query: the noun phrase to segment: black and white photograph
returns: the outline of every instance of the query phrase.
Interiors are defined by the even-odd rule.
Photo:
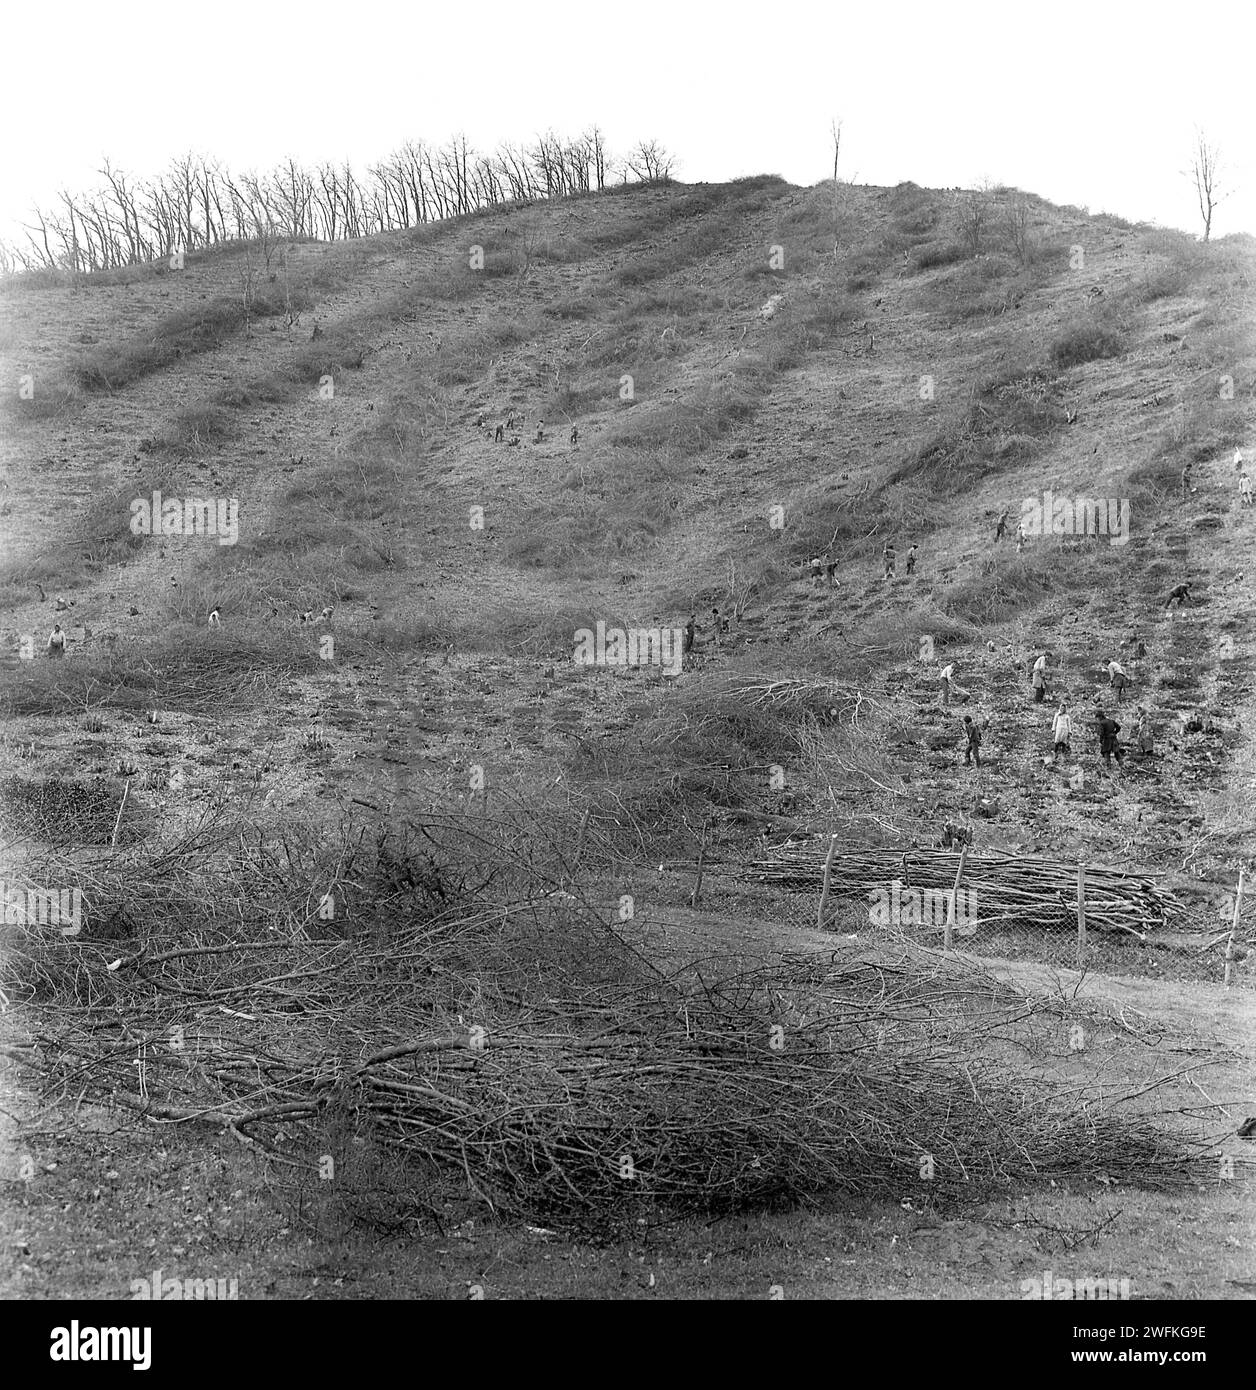
[[[382,1302],[911,1302],[914,1334],[875,1314],[879,1350],[957,1369],[953,1303],[1025,1304],[963,1348],[971,1366],[1174,1363],[1220,1361],[1236,1305],[1256,1298],[1256,505],[1256,198],[1250,8],[1111,5],[580,5],[68,4],[9,17],[0,103],[0,1326],[42,1376],[72,1361],[183,1376],[224,1355],[246,1310],[158,1317],[153,1302],[274,1304],[252,1372],[319,1370],[318,1339]]]

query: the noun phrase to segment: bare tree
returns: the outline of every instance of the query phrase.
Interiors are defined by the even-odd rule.
[[[597,191],[604,190],[607,165],[607,156],[604,135],[596,123],[589,131],[585,138],[589,147],[593,163]]]
[[[59,195],[67,210],[69,237],[65,250],[64,260],[67,268],[77,272],[83,269],[83,252],[77,230],[77,210],[73,199],[67,191],[63,190]]]
[[[296,238],[305,237],[313,193],[312,178],[290,156],[272,177],[275,193],[275,204],[278,226],[287,237]]]
[[[670,177],[675,160],[657,140],[649,140],[640,142],[625,159],[625,166],[640,182],[647,183],[666,182]]]
[[[991,207],[987,194],[980,192],[974,192],[969,194],[960,205],[958,219],[961,238],[971,255],[977,256],[982,251],[988,230],[991,216]]]
[[[842,123],[834,118],[831,127],[831,131],[834,147],[833,178],[836,183],[838,176],[838,168]]]
[[[34,266],[45,269],[57,269],[58,260],[49,243],[49,228],[46,216],[40,209],[36,208],[33,213],[39,224],[39,240],[35,236],[35,229],[23,224],[31,249],[30,255]]]
[[[448,188],[442,169],[433,164],[432,152],[428,147],[420,146],[421,157],[437,218],[443,220],[452,214],[449,202]]]
[[[244,248],[244,263],[239,273],[241,283],[245,336],[252,337],[252,323],[255,307],[260,270],[254,260],[251,245],[246,242]]]
[[[1192,179],[1197,196],[1200,213],[1204,228],[1203,241],[1209,242],[1214,211],[1217,206],[1228,194],[1219,191],[1220,149],[1208,141],[1204,130],[1197,129],[1195,147],[1188,175]]]
[[[131,264],[145,258],[146,240],[142,235],[135,195],[128,186],[125,174],[113,170],[107,159],[102,171],[109,185],[126,244],[126,254]]]
[[[1007,243],[1022,267],[1030,265],[1036,259],[1037,245],[1031,231],[1031,214],[1028,200],[1022,197],[1013,199],[1004,210],[1003,223]]]
[[[425,179],[423,163],[423,145],[409,141],[393,156],[408,191],[415,219],[419,224],[429,220],[428,207],[429,194]]]
[[[305,168],[290,157],[270,172],[235,175],[218,162],[190,153],[172,160],[164,174],[137,182],[105,161],[102,184],[86,192],[61,191],[54,209],[33,209],[34,223],[24,227],[25,243],[0,246],[0,274],[39,269],[87,272],[118,267],[234,239],[255,242],[240,284],[247,314],[251,315],[259,269],[269,275],[279,239],[309,237],[333,240],[365,236],[498,206],[604,190],[609,176],[655,183],[668,180],[675,160],[657,140],[641,141],[626,160],[612,164],[601,128],[595,125],[571,138],[548,131],[529,147],[501,144],[492,155],[479,155],[461,134],[439,149],[411,141],[360,175],[348,162]]]
[[[226,220],[223,213],[221,191],[220,168],[216,161],[211,164],[203,158],[199,161],[198,174],[198,186],[208,243],[221,241],[227,238]]]
[[[519,203],[527,203],[536,197],[537,189],[528,153],[522,149],[513,148],[507,143],[503,143],[498,149],[494,157],[499,174],[504,178],[510,200]]]
[[[539,137],[528,154],[546,198],[551,198],[557,195],[561,188],[561,174],[559,152],[559,143],[552,131]]]

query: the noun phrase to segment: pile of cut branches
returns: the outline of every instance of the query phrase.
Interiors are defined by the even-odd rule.
[[[1059,1002],[1029,998],[971,966],[900,946],[879,956],[796,954],[693,963],[666,972],[574,892],[555,893],[552,850],[507,817],[416,815],[402,834],[348,825],[337,843],[300,831],[278,844],[193,836],[159,857],[95,866],[88,925],[77,939],[31,929],[13,935],[3,986],[16,1008],[37,997],[39,1022],[5,1052],[34,1070],[50,1098],[122,1108],[155,1123],[223,1127],[263,1155],[277,1179],[407,1223],[444,1220],[451,1200],[511,1216],[603,1232],[637,1220],[738,1211],[833,1193],[880,1197],[975,1197],[1022,1182],[1099,1176],[1150,1185],[1193,1181],[1205,1160],[1179,1130],[1158,1127],[1145,1103],[1156,1084],[1140,1084],[1136,1109],[1107,1087],[1053,1077],[1044,1061],[1067,1034]],[[114,895],[126,902],[129,939],[96,935]],[[386,1155],[400,1179],[383,1191],[363,1164],[363,1153]],[[336,1184],[313,1181],[324,1154],[335,1158]],[[336,912],[319,911],[331,882]],[[1009,1042],[1031,1063],[1007,1062]]]
[[[857,725],[860,713],[875,708],[874,702],[857,688],[831,681],[745,677],[731,679],[727,687],[729,694],[752,709],[768,709],[797,716],[802,714],[809,715],[821,724],[848,718],[852,725]]]

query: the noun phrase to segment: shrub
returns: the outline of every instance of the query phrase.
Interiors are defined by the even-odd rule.
[[[968,193],[962,201],[957,212],[957,223],[961,242],[972,256],[978,255],[984,250],[993,230],[995,209],[992,201],[985,193]]]
[[[519,251],[488,250],[485,254],[483,268],[476,273],[487,279],[501,278],[516,274],[522,269],[523,262]]]
[[[1001,253],[982,253],[965,261],[954,269],[919,287],[919,301],[926,307],[942,313],[952,321],[961,321],[1002,312],[1015,304],[1032,282],[1028,275],[1018,276],[1013,259]]]
[[[831,288],[824,288],[814,303],[799,314],[796,321],[800,329],[806,346],[823,346],[842,334],[846,327],[860,316],[861,306],[853,297]]]
[[[1116,357],[1125,351],[1124,335],[1113,324],[1094,318],[1085,320],[1076,320],[1065,328],[1054,340],[1050,349],[1050,359],[1057,368],[1065,369],[1092,361]]]
[[[331,330],[319,339],[313,340],[294,353],[286,370],[293,380],[315,385],[325,376],[334,377],[346,370],[356,370],[362,368],[368,349],[368,341],[364,334],[351,325],[343,325]]]
[[[162,441],[177,448],[192,452],[199,452],[225,439],[232,433],[234,422],[229,412],[220,405],[208,403],[180,409],[176,414]]]
[[[953,242],[932,242],[920,249],[916,254],[914,260],[917,269],[923,270],[954,264],[965,259],[967,254],[963,247]]]
[[[1142,304],[1185,294],[1194,277],[1185,265],[1169,263],[1158,267],[1146,273],[1130,287],[1129,296],[1135,303]]]

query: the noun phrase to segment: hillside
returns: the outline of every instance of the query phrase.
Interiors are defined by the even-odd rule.
[[[99,1289],[104,1273],[76,1265],[81,1175],[109,1153],[118,1217],[165,1171],[132,1131],[129,1169],[94,1128],[123,1114],[177,1124],[191,1197],[143,1216],[152,1244],[184,1239],[193,1204],[218,1213],[198,1233],[270,1292],[301,1288],[309,1259],[283,1241],[304,1223],[343,1257],[343,1231],[411,1229],[463,1232],[461,1202],[561,1229],[577,1287],[586,1261],[619,1288],[551,1188],[526,1185],[577,1132],[588,1167],[569,1169],[599,1220],[647,1224],[607,1183],[604,1159],[654,1143],[702,1220],[765,1205],[811,1241],[815,1192],[882,1202],[850,1238],[869,1241],[917,1203],[963,1202],[971,1168],[1005,1206],[946,1224],[962,1270],[970,1218],[1008,1231],[1002,1267],[972,1285],[1009,1298],[1039,1255],[1011,1206],[1044,1176],[1070,1222],[1113,1181],[1152,1188],[1229,1152],[1248,1080],[1250,963],[1223,990],[1223,913],[1256,846],[1252,594],[1256,509],[1240,502],[1236,449],[1251,470],[1256,250],[1248,237],[1209,244],[1017,192],[790,185],[765,175],[722,185],[649,185],[500,210],[359,241],[224,246],[184,263],[0,284],[0,466],[0,817],[8,879],[83,884],[83,935],[11,934],[5,1058],[36,1073],[65,1122],[56,1142],[96,1156],[23,1194],[21,1211],[54,1252],[13,1287]],[[1013,852],[1032,885],[1034,857],[1156,874],[1185,910],[1159,938],[1093,934],[1069,995],[1053,968],[1077,963],[1067,900],[1056,931],[1005,926],[964,940],[1001,983],[917,933],[880,931],[857,893],[818,931],[815,896],[757,883],[753,860],[780,845],[931,848],[949,823],[970,829],[974,853]],[[695,640],[681,662],[580,663],[584,630],[684,629],[692,614]],[[1128,534],[1015,534],[1045,495],[1108,502]],[[1115,1267],[1141,1267],[1143,1234],[1196,1221],[1194,1189],[1131,1199]],[[211,501],[227,534],[182,532],[134,533],[136,507],[155,494]],[[397,1276],[425,1296],[458,1296],[484,1273],[471,1236],[450,1261]],[[614,1086],[571,1120],[568,1078],[613,1033]],[[330,1152],[352,1173],[346,1215],[317,1183],[265,1165]],[[1217,1260],[1202,1246],[1154,1271],[1212,1293],[1251,1251]],[[513,1294],[560,1278],[525,1224]],[[1204,1070],[1210,1104],[1196,1106],[1194,1070],[1165,1079],[1158,1047],[1171,1034]],[[745,1071],[686,1071],[706,1024]],[[702,1226],[682,1241],[688,1291],[710,1297]],[[1106,767],[1094,731],[1099,707],[1121,720],[1125,763]],[[125,1281],[133,1251],[102,1216],[97,1259]],[[1181,1161],[1152,1129],[1151,1093],[1196,1147]],[[701,1102],[640,1080],[644,1046],[659,1075],[700,1076]],[[752,1050],[780,1018],[817,1052]],[[1051,714],[1065,700],[1075,716],[1071,752],[1052,760]],[[935,1189],[911,1186],[921,1154],[958,1155]],[[899,1275],[883,1265],[838,1276],[839,1297]],[[532,1148],[510,1128],[516,1115],[559,1116]],[[35,1084],[25,1071],[6,1124],[31,1124]],[[355,1257],[383,1292],[394,1275],[375,1246]],[[963,715],[983,729],[980,768],[964,765]],[[724,1291],[778,1278],[757,1254]],[[449,1102],[419,1119],[398,1109],[402,1092]],[[1237,1220],[1237,1186],[1208,1199],[1219,1221]],[[1153,757],[1132,747],[1138,707],[1155,735]],[[1046,652],[1048,700],[1034,703],[1029,670]],[[1082,1019],[1092,1041],[1076,1056],[1058,1039]],[[1116,658],[1132,681],[1118,705],[1105,668]],[[835,1291],[808,1255],[800,1287]],[[65,659],[44,654],[52,624],[65,628]],[[959,692],[944,706],[939,673],[951,663]],[[770,1068],[798,1067],[783,1101]],[[465,1121],[456,1162],[439,1145]]]
[[[779,796],[737,764],[784,766],[797,820],[825,830],[834,791],[858,798],[851,830],[930,842],[948,817],[982,815],[985,841],[1199,872],[1224,892],[1243,853],[1250,751],[1241,727],[1251,674],[1244,558],[1256,520],[1240,509],[1232,451],[1245,444],[1252,383],[1250,246],[1233,239],[1210,248],[1010,193],[993,194],[976,256],[965,253],[969,194],[825,185],[804,191],[764,178],[719,187],[644,189],[529,208],[366,242],[285,247],[256,291],[310,307],[221,326],[214,307],[242,294],[243,252],[6,296],[5,379],[33,374],[35,400],[12,402],[5,437],[6,645],[29,632],[43,648],[57,593],[70,600],[68,676],[121,683],[112,704],[165,711],[163,774],[185,764],[185,800],[250,773],[283,805],[322,791],[370,797],[387,710],[408,707],[415,794],[457,793],[473,763],[492,781],[527,788],[566,772],[595,805],[609,784],[650,815],[654,854],[684,811],[703,818],[708,803],[778,811]],[[880,714],[856,744],[866,767],[839,771],[846,747],[770,753],[775,730],[714,731],[717,677],[742,672],[861,679]],[[1025,660],[1053,653],[1052,695],[1089,707],[1112,657],[1125,658],[1136,700],[1153,710],[1162,757],[1108,777],[1088,750],[1084,787],[1045,767],[1051,706],[1031,706]],[[698,614],[697,658],[682,679],[572,666],[573,633],[583,627],[681,625]],[[129,499],[162,494],[239,498],[240,543],[127,537]],[[1128,501],[1130,543],[1039,536],[1015,552],[1021,501],[1047,491]],[[924,635],[956,670],[987,733],[982,774],[958,770],[956,720],[940,708]],[[234,650],[267,694],[243,703],[254,734],[205,755],[194,748],[205,713],[240,682]],[[108,705],[87,768],[99,771],[147,730]],[[334,604],[335,661],[321,661],[298,613]],[[73,735],[43,732],[36,758],[73,766]],[[836,597],[803,574],[811,554],[838,561]],[[715,653],[706,615],[735,602],[741,616]],[[1164,596],[1181,579],[1195,580],[1198,608],[1165,612]],[[1182,737],[1179,712],[1206,705],[1214,732]],[[884,584],[879,553],[887,537],[899,547],[897,577]],[[518,445],[494,444],[492,428],[513,411]],[[703,760],[711,753],[733,772],[717,794]],[[313,720],[327,728],[327,745],[298,757]],[[680,795],[655,805],[658,777],[680,775]],[[1180,506],[1178,473],[1193,460],[1197,491]],[[151,690],[132,687],[135,660],[157,670]],[[1003,218],[1022,207],[1021,256]],[[1009,538],[993,545],[996,518],[1010,508]],[[920,546],[915,575],[903,573],[909,543]],[[9,708],[39,710],[32,686]],[[1128,661],[1136,628],[1147,656]]]

